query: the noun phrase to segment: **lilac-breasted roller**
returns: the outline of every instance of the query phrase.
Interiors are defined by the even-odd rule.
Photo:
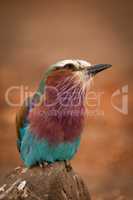
[[[84,124],[85,106],[85,100],[87,88],[91,78],[99,72],[110,67],[110,64],[99,64],[91,65],[89,62],[81,60],[64,60],[50,66],[40,83],[38,88],[34,95],[26,100],[23,105],[20,109],[18,113],[16,118],[17,124],[17,129],[18,135],[17,144],[20,154],[21,158],[24,162],[25,166],[30,167],[34,165],[40,164],[44,162],[52,163],[58,161],[67,161],[71,160],[77,151],[80,143],[81,135],[83,131]]]

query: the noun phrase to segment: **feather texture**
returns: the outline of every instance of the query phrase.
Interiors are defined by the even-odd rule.
[[[21,133],[22,132],[24,136],[21,145],[21,157],[24,162],[25,166],[29,167],[43,162],[45,161],[49,163],[52,163],[56,161],[65,160],[70,160],[75,154],[78,148],[80,143],[80,139],[79,137],[77,138],[72,142],[63,142],[59,144],[52,145],[45,139],[40,139],[38,138],[30,132],[28,127],[26,128],[21,129]]]
[[[51,74],[49,70],[46,76],[40,83],[39,87],[37,91],[32,98],[28,99],[21,108],[16,118],[17,124],[18,139],[17,142],[20,153],[21,158],[24,162],[24,164],[28,167],[47,161],[48,163],[63,160],[70,160],[76,153],[80,143],[80,136],[82,132],[83,126],[83,117],[82,113],[83,105],[83,99],[81,98],[80,105],[76,105],[75,99],[78,99],[81,92],[82,86],[78,83],[77,85],[75,84],[77,77],[73,77],[73,74],[71,70],[66,70],[53,70]],[[62,96],[60,97],[64,99],[63,104],[68,106],[62,106],[62,103],[58,101],[52,106],[46,106],[57,100],[54,91],[48,88],[54,87],[56,90],[58,85],[58,91]],[[56,111],[56,115],[51,115],[51,111]],[[73,101],[72,105],[70,105],[69,99],[72,99]],[[72,114],[76,111],[78,114],[76,115]],[[66,79],[68,81],[65,83]],[[67,96],[65,95],[67,91]]]

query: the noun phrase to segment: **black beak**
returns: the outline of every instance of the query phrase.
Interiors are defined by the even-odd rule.
[[[93,75],[93,76],[102,71],[111,67],[113,65],[109,64],[97,64],[93,65],[87,68],[89,69],[87,69],[88,75],[90,74]]]

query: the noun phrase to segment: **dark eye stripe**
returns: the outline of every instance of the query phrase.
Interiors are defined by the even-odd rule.
[[[74,64],[70,63],[69,63],[65,65],[64,64],[64,68],[67,68],[72,70],[76,70],[76,68]]]
[[[67,63],[69,64],[65,64],[64,66],[59,66],[55,67],[55,70],[66,69],[70,69],[74,71],[76,71],[77,70],[74,64],[70,63]]]

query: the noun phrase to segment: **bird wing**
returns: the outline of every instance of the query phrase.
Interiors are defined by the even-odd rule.
[[[29,96],[24,102],[22,106],[20,108],[17,114],[16,115],[16,122],[17,138],[17,145],[19,152],[20,150],[21,143],[23,136],[23,134],[21,130],[25,127],[24,126],[28,125],[27,117],[29,112],[30,107],[31,99]]]
[[[16,122],[17,138],[17,146],[19,151],[20,151],[21,143],[22,140],[25,133],[25,128],[29,125],[28,118],[29,111],[31,111],[35,104],[41,100],[41,96],[43,95],[45,84],[44,80],[43,78],[40,82],[38,89],[35,94],[31,97],[29,97],[25,100],[23,104],[20,108],[16,116]]]

